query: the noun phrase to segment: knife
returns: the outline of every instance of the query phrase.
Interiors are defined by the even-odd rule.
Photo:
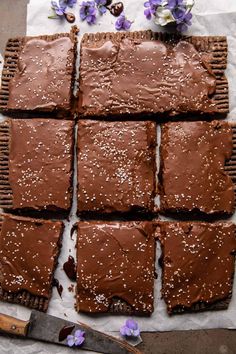
[[[83,344],[77,348],[96,352],[114,354],[127,354],[129,353],[140,354],[141,352],[124,341],[95,330],[84,324],[78,324],[37,311],[33,309],[29,321],[23,321],[7,315],[0,314],[0,330],[7,333],[24,337],[29,339],[33,339],[62,345],[67,345],[66,340],[66,336],[63,336],[63,331],[73,335],[74,332],[79,329],[85,332],[85,340]]]

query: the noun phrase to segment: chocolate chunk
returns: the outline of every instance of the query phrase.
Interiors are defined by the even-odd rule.
[[[82,40],[80,58],[79,99],[78,110],[80,117],[90,116],[115,117],[123,117],[127,118],[127,114],[133,114],[146,118],[148,114],[159,120],[161,113],[170,116],[189,113],[202,114],[228,114],[228,90],[227,81],[224,75],[227,61],[227,45],[225,37],[180,37],[176,35],[161,34],[145,31],[143,32],[131,32],[123,34],[115,33],[85,35]]]
[[[122,12],[124,8],[124,6],[122,2],[118,2],[113,4],[112,4],[110,8],[109,9],[110,13],[114,16],[116,17],[120,16],[120,15]]]
[[[161,159],[161,166],[159,175],[161,208],[162,212],[200,212],[206,214],[232,214],[234,210],[234,186],[231,179],[224,169],[226,160],[230,158],[233,150],[232,131],[231,126],[226,122],[202,122],[189,122],[167,123],[162,125],[161,130],[161,147],[160,151]]]
[[[63,290],[63,286],[59,283],[58,279],[54,278],[53,281],[53,287],[54,285],[57,289],[57,291],[60,297],[61,297]]]
[[[76,270],[75,261],[73,257],[71,256],[69,256],[67,261],[63,264],[63,269],[65,272],[67,276],[70,280],[75,281],[76,279]]]
[[[213,223],[193,222],[189,223],[181,222],[160,222],[158,229],[158,235],[162,245],[163,259],[162,295],[166,303],[169,314],[178,313],[186,311],[198,311],[214,309],[224,309],[228,307],[230,297],[231,297],[234,272],[234,267],[236,247],[235,226],[231,223]],[[186,234],[185,230],[186,226],[191,226],[190,234]]]
[[[52,293],[53,277],[61,245],[61,239],[64,228],[63,223],[58,221],[40,220],[15,216],[8,214],[1,215],[0,234],[0,300],[21,304],[42,311],[46,311]]]
[[[155,158],[156,138],[156,126],[154,122],[129,121],[123,122],[116,121],[108,122],[92,120],[79,120],[78,125],[78,211],[83,212],[87,211],[105,213],[139,211],[154,211],[154,200],[156,188],[155,176],[156,168]]]
[[[70,33],[64,34],[57,34],[50,36],[28,37],[10,39],[7,43],[2,81],[2,87],[0,93],[0,108],[8,113],[30,112],[37,111],[58,113],[58,115],[66,115],[70,112],[72,105],[76,52],[76,37],[77,29],[74,27]]]
[[[78,222],[77,256],[77,311],[94,313],[101,312],[114,312],[121,313],[150,315],[153,311],[153,296],[155,272],[155,237],[154,239],[155,225],[151,222],[98,222],[93,221],[89,222]],[[140,232],[141,228],[144,232]]]
[[[74,23],[76,18],[75,19],[75,15],[72,13],[66,13],[65,16],[66,20],[70,23]]]
[[[75,327],[74,325],[70,326],[65,326],[60,330],[58,339],[60,343],[61,342],[63,341],[68,337],[66,336],[70,335]]]
[[[15,209],[63,211],[68,212],[71,206],[72,196],[73,149],[74,122],[70,121],[47,119],[14,119],[2,123],[0,129],[0,135],[1,139],[0,148],[0,156],[4,161],[4,168],[0,172],[0,206],[6,209]]]

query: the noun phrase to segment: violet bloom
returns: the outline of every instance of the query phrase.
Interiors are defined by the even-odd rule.
[[[179,6],[183,5],[183,0],[168,0],[167,8],[171,9],[171,10]]]
[[[68,335],[67,338],[67,344],[69,347],[78,346],[82,345],[85,339],[84,337],[85,333],[85,332],[80,330],[76,330],[74,334],[75,335]]]
[[[122,336],[126,336],[137,337],[140,335],[140,329],[138,327],[138,323],[135,321],[131,319],[127,319],[129,320],[126,320],[125,325],[120,328],[120,332]]]
[[[100,14],[104,14],[107,10],[105,4],[106,6],[107,0],[95,0],[97,7],[100,13]]]
[[[77,0],[65,0],[67,6],[71,7],[72,8],[77,2]]]
[[[177,27],[177,29],[179,32],[183,32],[187,31],[189,25],[190,27],[192,23],[191,21],[192,17],[192,14],[189,12],[188,11],[182,19],[182,22],[179,23]]]
[[[144,14],[148,20],[150,20],[152,16],[153,15],[155,14],[157,9],[160,4],[161,6],[162,0],[149,0],[144,3],[144,7],[147,8],[144,10]]]
[[[89,25],[94,24],[96,21],[96,11],[95,2],[93,1],[83,1],[80,8],[80,17],[82,21],[86,20]]]
[[[115,26],[116,30],[129,30],[132,24],[132,22],[128,20],[125,16],[124,12],[122,12],[120,16],[118,18],[115,23]]]
[[[177,7],[172,10],[172,14],[175,19],[177,24],[181,23],[184,19],[186,15],[187,11],[185,7]]]
[[[60,16],[64,16],[66,8],[67,8],[67,6],[64,1],[65,0],[59,0],[59,2],[55,1],[52,0],[51,3],[52,9],[55,11],[56,15]]]

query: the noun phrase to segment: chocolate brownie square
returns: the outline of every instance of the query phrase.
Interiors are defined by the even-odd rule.
[[[0,223],[0,300],[19,304],[42,311],[46,311],[51,297],[54,271],[56,267],[61,245],[61,239],[64,228],[64,223],[57,221],[41,220],[15,216],[8,214],[0,215],[1,220]]]
[[[73,149],[74,131],[74,123],[71,121],[47,119],[39,119],[20,119],[8,120],[0,124],[0,163],[1,167],[0,172],[0,206],[5,209],[44,210],[68,212],[71,206],[72,198]]]
[[[160,222],[157,232],[162,246],[162,263],[163,267],[162,284],[162,295],[166,303],[169,314],[180,313],[186,311],[219,310],[227,308],[231,297],[235,265],[236,240],[235,233],[235,225],[231,223],[178,222]]]
[[[161,146],[160,151],[161,163],[159,175],[159,180],[161,208],[161,212],[191,212],[202,213],[211,215],[218,214],[232,214],[234,210],[234,187],[233,182],[229,175],[225,170],[225,166],[226,160],[230,159],[233,149],[232,130],[231,126],[227,122],[217,121],[208,122],[201,121],[197,122],[175,122],[163,124],[161,128]]]
[[[77,30],[73,28],[70,33],[54,34],[56,35],[33,37],[25,37],[13,39],[9,39],[6,48],[4,66],[2,77],[2,85],[0,93],[0,109],[8,113],[31,112],[39,111],[50,112],[57,113],[60,115],[68,115],[72,107],[73,88],[75,76],[76,44],[76,34]]]
[[[96,221],[84,222],[80,221],[78,225],[77,252],[77,300],[76,305],[77,311],[94,313],[103,312],[112,312],[128,314],[137,314],[150,315],[153,311],[155,252],[155,225],[151,222],[102,222]]]
[[[148,121],[113,121],[79,120],[78,127],[78,212],[97,212],[104,213],[119,212],[142,211],[154,211],[154,200],[156,188],[156,182],[155,178],[156,172],[155,154],[156,142],[156,123]]]
[[[149,31],[139,31],[141,32],[85,34],[81,41],[80,62],[79,95],[78,110],[80,117],[96,117],[101,116],[108,118],[117,116],[127,118],[127,114],[140,116],[145,118],[149,115],[159,120],[161,115],[165,117],[187,114],[191,113],[191,115],[208,114],[226,115],[229,109],[227,80],[224,73],[227,65],[227,42],[226,37],[184,37],[174,34],[153,33]]]

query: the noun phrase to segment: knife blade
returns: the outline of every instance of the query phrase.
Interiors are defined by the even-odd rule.
[[[7,315],[0,314],[0,330],[10,334],[18,335],[27,338],[62,345],[67,345],[65,337],[62,341],[59,336],[64,328],[72,328],[71,333],[72,335],[77,329],[85,331],[85,340],[81,347],[77,347],[81,350],[88,350],[102,353],[117,354],[127,354],[131,353],[136,354],[140,354],[141,352],[127,343],[116,338],[95,330],[84,324],[78,324],[34,310],[32,310],[29,321],[23,321]]]

